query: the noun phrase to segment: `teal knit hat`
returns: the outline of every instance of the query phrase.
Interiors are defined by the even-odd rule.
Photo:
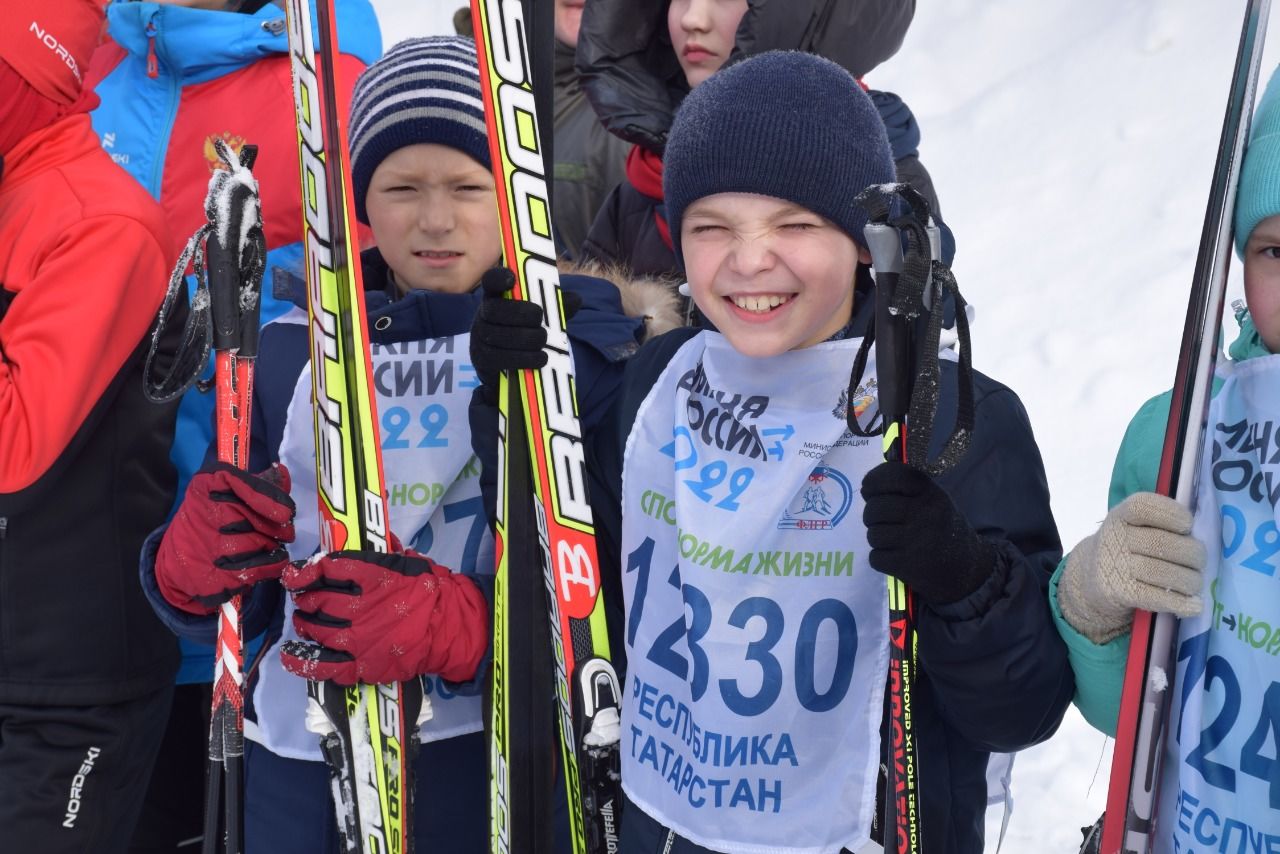
[[[1245,244],[1258,223],[1271,216],[1280,214],[1280,68],[1271,78],[1253,116],[1250,140],[1245,156],[1236,200],[1235,219],[1235,242],[1238,255],[1243,258]]]

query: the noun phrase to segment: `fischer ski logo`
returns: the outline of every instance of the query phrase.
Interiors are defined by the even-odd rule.
[[[96,758],[100,755],[100,748],[90,746],[85,758],[71,781],[69,799],[65,809],[65,816],[62,826],[73,830],[81,808],[82,791],[87,777],[93,770]]]
[[[29,26],[29,32],[34,33],[39,41],[47,48],[53,51],[67,66],[72,72],[78,82],[83,83],[81,72],[75,59],[64,45],[51,33],[46,29],[42,28],[38,22],[33,20]]]

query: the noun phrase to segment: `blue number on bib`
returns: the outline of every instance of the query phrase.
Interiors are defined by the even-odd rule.
[[[732,511],[739,510],[739,501],[752,481],[755,472],[751,469],[743,466],[730,472],[727,462],[716,460],[703,466],[698,473],[698,477],[685,479],[684,483],[699,499],[707,503],[715,502],[716,507]],[[673,431],[673,441],[659,449],[661,453],[674,459],[674,471],[697,467],[698,453],[691,432],[685,426],[676,426]],[[729,482],[729,494],[717,501],[717,496],[712,494],[712,490],[724,483],[727,477]]]
[[[858,645],[856,621],[853,612],[844,602],[828,598],[816,602],[805,614],[799,630],[795,658],[795,667],[798,699],[803,707],[812,712],[825,712],[837,706],[847,693],[853,672]],[[830,685],[825,693],[819,693],[815,684],[815,670],[817,655],[817,631],[825,620],[834,621],[838,637],[835,664]]]
[[[1275,566],[1269,561],[1280,549],[1280,534],[1274,520],[1267,520],[1255,530],[1253,540],[1257,549],[1252,555],[1241,561],[1241,565],[1269,577],[1275,576]]]
[[[1253,533],[1252,539],[1255,549],[1253,553],[1239,561],[1239,565],[1269,577],[1275,576],[1276,565],[1270,561],[1280,550],[1280,533],[1274,520],[1270,519],[1262,523]],[[1244,512],[1238,507],[1231,505],[1222,505],[1221,510],[1222,519],[1223,559],[1231,559],[1248,538],[1248,523]]]
[[[1205,679],[1205,690],[1209,691],[1216,680],[1223,684],[1226,695],[1223,707],[1216,718],[1201,732],[1199,743],[1186,757],[1186,763],[1198,771],[1208,784],[1232,792],[1236,791],[1234,769],[1208,758],[1208,753],[1217,747],[1228,734],[1239,714],[1241,694],[1239,683],[1228,662],[1220,656],[1211,656],[1206,660]]]
[[[691,610],[692,620],[686,640],[693,662],[693,676],[691,682],[691,698],[696,701],[701,698],[707,687],[709,676],[709,665],[708,656],[699,643],[711,627],[712,619],[712,610],[710,602],[702,592],[691,584],[682,588],[682,596],[685,603]],[[678,567],[672,573],[671,582],[680,587]]]
[[[487,525],[481,497],[474,497],[442,506],[445,524],[472,517],[471,527],[464,545],[461,565],[449,569],[469,574],[475,574],[479,551]],[[429,520],[415,535],[409,546],[418,552],[430,556],[434,542],[434,532]]]
[[[738,468],[730,478],[730,493],[728,497],[718,502],[716,506],[726,509],[736,511],[739,507],[738,500],[752,481],[754,474],[754,470],[749,468]]]
[[[700,474],[700,479],[688,479],[684,481],[698,498],[705,502],[711,503],[713,497],[709,491],[724,481],[728,471],[728,464],[722,460],[717,460],[702,467]]]
[[[1272,682],[1264,696],[1261,716],[1254,730],[1243,745],[1241,759],[1241,772],[1251,776],[1269,782],[1269,804],[1272,809],[1280,809],[1280,759],[1263,756],[1260,751],[1267,740],[1268,733],[1272,736],[1273,749],[1280,755],[1280,683]]]
[[[690,431],[681,425],[674,429],[674,437],[672,442],[660,449],[661,453],[676,459],[674,470],[678,471],[695,465],[697,460],[697,454]],[[682,437],[687,441],[688,455],[676,460],[677,452],[677,445]]]
[[[1209,785],[1235,793],[1235,771],[1229,767],[1208,758],[1208,753],[1218,746],[1229,732],[1240,712],[1240,686],[1228,662],[1219,656],[1207,656],[1208,631],[1182,642],[1177,661],[1187,660],[1181,694],[1181,709],[1179,717],[1179,740],[1181,733],[1181,722],[1190,693],[1203,677],[1205,681],[1205,692],[1209,691],[1214,681],[1222,681],[1226,695],[1224,704],[1215,720],[1200,732],[1198,744],[1186,757],[1186,763],[1196,770]]]
[[[742,716],[751,717],[767,711],[778,698],[782,685],[782,668],[777,658],[770,653],[784,632],[784,616],[781,608],[775,601],[762,597],[751,597],[740,602],[730,615],[727,623],[743,630],[753,618],[759,617],[764,620],[764,631],[760,638],[749,643],[745,652],[746,660],[758,663],[761,671],[761,687],[754,696],[744,696],[739,689],[737,680],[720,679],[719,684],[722,698],[729,709]]]
[[[683,613],[662,631],[655,639],[646,658],[679,678],[690,682],[692,699],[699,700],[705,691],[708,679],[708,658],[698,643],[711,626],[711,606],[705,595],[692,585],[681,587],[679,569],[675,567],[668,579],[668,584],[681,590],[684,604],[692,610],[692,622],[686,629]],[[686,641],[694,662],[694,673],[689,675],[689,663],[674,647],[683,637]]]
[[[449,504],[442,507],[445,523],[471,518],[472,522],[464,546],[462,565],[454,569],[469,574],[475,574],[478,555],[487,527],[487,521],[484,513],[483,500],[479,495],[471,498]]]
[[[400,406],[388,407],[384,412],[381,419],[385,438],[382,443],[382,449],[403,449],[409,447],[409,441],[400,438],[410,421],[409,411],[404,407]]]
[[[447,447],[449,441],[445,438],[440,438],[440,434],[447,424],[448,420],[448,411],[440,404],[431,404],[424,408],[420,415],[419,421],[427,435],[417,444],[419,448]]]
[[[408,409],[402,406],[392,406],[383,411],[381,419],[384,437],[382,443],[382,449],[405,449],[410,447],[409,439],[401,437],[412,420]],[[430,404],[419,413],[419,422],[426,434],[416,445],[420,448],[448,447],[448,439],[440,436],[448,422],[448,411],[440,404]]]
[[[826,712],[841,704],[849,690],[858,647],[856,618],[848,606],[834,598],[815,601],[802,618],[794,653],[797,699],[807,711]],[[645,658],[690,685],[692,701],[699,701],[707,689],[710,676],[710,662],[701,642],[713,624],[713,608],[707,596],[694,585],[682,585],[678,566],[671,571],[666,583],[679,590],[690,617],[687,626],[684,612],[657,634]],[[759,664],[761,675],[760,689],[752,696],[744,696],[737,679],[719,678],[718,685],[724,704],[735,713],[749,718],[766,712],[777,700],[782,690],[783,672],[779,659],[772,652],[784,632],[785,616],[777,602],[764,597],[751,597],[739,602],[729,615],[727,624],[744,631],[755,616],[765,620],[760,638],[747,642],[743,659]],[[627,645],[632,649],[644,614],[655,542],[647,537],[628,556],[625,572],[638,573],[627,615]],[[835,660],[830,684],[823,693],[816,687],[817,634],[827,620],[834,622],[837,635]],[[693,673],[689,673],[690,662],[675,648],[683,638],[692,659]]]
[[[638,576],[628,615],[627,646],[634,647],[635,636],[643,615],[644,603],[647,592],[649,575],[655,541],[647,536],[640,545],[628,555],[625,571],[629,573],[638,570]]]
[[[1222,555],[1223,559],[1230,559],[1244,541],[1247,533],[1247,522],[1243,513],[1238,507],[1223,504],[1221,508],[1222,522],[1223,550]],[[1232,522],[1231,528],[1232,532],[1231,539],[1227,540],[1228,520]]]

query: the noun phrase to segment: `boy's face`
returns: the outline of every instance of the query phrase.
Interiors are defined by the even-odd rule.
[[[820,343],[844,327],[852,316],[855,271],[859,261],[869,263],[869,254],[829,220],[786,200],[746,193],[722,193],[699,199],[686,209],[681,224],[682,251],[692,296],[701,311],[741,354],[763,358]]]
[[[727,60],[735,44],[737,28],[748,7],[747,0],[671,0],[667,18],[669,34],[678,60],[690,88],[696,87],[722,66]]]
[[[369,222],[377,245],[401,290],[419,289],[448,293],[466,293],[475,287],[484,271],[493,266],[501,256],[501,237],[493,177],[487,168],[458,149],[436,144],[417,144],[399,149],[383,160],[373,172],[365,201]]]
[[[1246,301],[1258,332],[1271,353],[1280,353],[1280,214],[1262,220],[1251,233],[1245,246],[1244,257],[1244,286]]]

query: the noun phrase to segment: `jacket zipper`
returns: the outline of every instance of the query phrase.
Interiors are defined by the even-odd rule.
[[[7,517],[0,517],[0,540],[4,540],[7,533],[8,521]]]
[[[673,847],[676,836],[673,829],[668,829],[666,839],[662,850],[662,854],[670,854]]]
[[[147,23],[146,32],[148,40],[147,67],[147,76],[152,79],[158,78],[158,61],[155,42],[156,32],[157,31],[154,22]]]
[[[154,156],[148,190],[157,201],[161,199],[162,180],[167,153],[180,103],[182,85],[178,75],[172,73],[167,76],[167,113],[162,131],[158,136],[158,143]],[[146,30],[149,39],[148,76],[153,78],[158,77],[158,56],[156,50],[156,40],[159,34],[157,21],[154,17],[147,23]]]

